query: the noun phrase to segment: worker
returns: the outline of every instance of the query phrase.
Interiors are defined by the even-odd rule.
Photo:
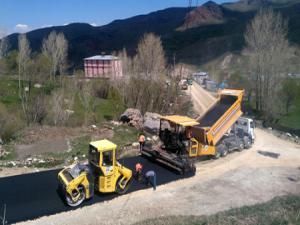
[[[138,182],[139,180],[139,183],[142,179],[142,171],[143,165],[141,163],[137,163],[135,166],[136,174],[136,178]]]
[[[151,171],[146,172],[145,176],[146,180],[146,184],[149,186],[151,184],[153,188],[153,190],[156,190],[156,174],[153,170],[149,170]]]
[[[142,151],[145,141],[145,136],[142,134],[140,134],[138,141],[139,141],[140,147],[140,153]]]
[[[191,139],[193,136],[193,135],[191,127],[188,127],[186,130],[186,135],[187,139]]]

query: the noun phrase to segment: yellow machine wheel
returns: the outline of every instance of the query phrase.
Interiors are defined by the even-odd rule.
[[[116,193],[121,194],[119,195],[125,194],[128,190],[130,186],[131,182],[131,179],[130,179],[124,189],[121,188],[121,184],[120,181],[121,183],[121,178],[119,178],[116,184]],[[125,180],[122,182],[126,182]]]
[[[79,206],[85,199],[85,192],[83,187],[81,186],[78,187],[78,193],[77,191],[71,194],[73,195],[71,198],[70,194],[66,193],[66,202],[69,206],[74,207]]]

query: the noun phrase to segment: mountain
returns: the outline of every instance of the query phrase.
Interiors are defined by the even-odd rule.
[[[191,11],[187,13],[184,23],[178,30],[182,31],[188,29],[196,27],[203,25],[212,24],[216,24],[224,22],[224,17],[223,13],[222,6],[220,6],[214,2],[213,1],[209,1],[201,6],[196,8]]]
[[[251,11],[256,10],[262,7],[272,7],[281,6],[281,7],[285,6],[289,4],[291,5],[296,3],[300,3],[300,1],[298,0],[241,0],[237,2],[226,3],[222,4],[223,6],[229,9],[243,12],[247,11]]]
[[[288,37],[291,43],[300,45],[300,0],[264,0],[242,0],[235,3],[230,3],[219,5],[211,1],[197,8],[170,8],[158,11],[145,15],[141,15],[122,20],[116,20],[104,26],[94,27],[88,24],[82,23],[75,23],[64,26],[49,27],[35,30],[26,33],[33,51],[40,51],[42,40],[48,36],[51,31],[63,32],[69,43],[69,61],[72,69],[83,68],[83,58],[98,54],[102,52],[110,53],[114,51],[120,51],[125,47],[130,55],[135,54],[137,43],[144,33],[152,32],[160,36],[166,52],[166,57],[171,61],[175,58],[177,62],[182,62],[191,63],[197,65],[207,62],[216,58],[227,52],[237,52],[241,50],[244,44],[243,33],[248,22],[252,19],[255,14],[257,9],[249,10],[240,10],[240,6],[250,5],[255,7],[268,5],[273,7],[278,11],[282,13],[284,17],[289,19],[289,33]],[[12,49],[17,49],[17,44],[18,34],[15,33],[8,36]]]

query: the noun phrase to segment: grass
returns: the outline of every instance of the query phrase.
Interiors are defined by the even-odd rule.
[[[300,195],[287,195],[289,196],[277,197],[268,202],[262,204],[258,204],[251,206],[246,206],[239,208],[232,209],[227,211],[221,212],[208,216],[173,216],[150,219],[140,222],[136,223],[135,225],[194,225],[253,225],[300,225]]]
[[[10,144],[5,144],[3,147],[8,154],[5,155],[0,157],[0,160],[4,160],[8,161],[9,160],[14,160],[16,158],[16,154],[13,144],[9,143]]]
[[[288,115],[287,115],[280,119],[279,124],[285,127],[296,129],[300,129],[300,99],[298,99],[294,106],[291,109]]]
[[[128,125],[123,125],[119,126],[115,126],[113,127],[114,133],[114,135],[111,141],[118,145],[119,149],[123,148],[123,147],[131,145],[133,142],[137,142],[138,138],[139,132],[136,128],[127,126]]]
[[[18,95],[18,80],[11,79],[7,78],[1,78],[0,81],[0,101],[8,107],[11,107],[16,106],[21,103]]]

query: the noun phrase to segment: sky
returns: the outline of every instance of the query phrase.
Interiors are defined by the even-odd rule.
[[[123,19],[137,15],[144,14],[170,7],[187,7],[189,4],[189,0],[0,0],[0,37],[11,33],[18,32],[23,33],[34,29],[51,26],[64,25],[74,22],[83,22],[88,23],[94,26],[98,26],[106,24],[116,19]],[[205,0],[192,0],[192,6],[200,5],[206,2]],[[220,3],[233,1],[235,0],[215,0],[216,3]]]

